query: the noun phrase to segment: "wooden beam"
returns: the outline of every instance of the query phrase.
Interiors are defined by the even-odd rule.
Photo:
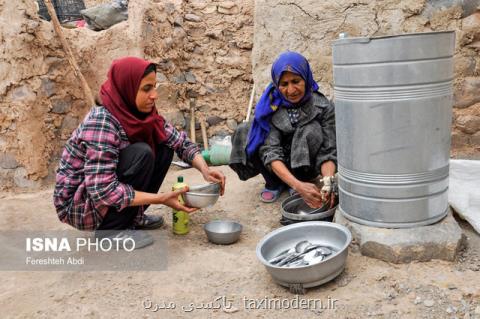
[[[249,102],[247,111],[245,123],[249,121],[252,110],[254,98],[255,89],[255,85],[254,83],[252,89]]]
[[[52,23],[55,31],[60,40],[67,57],[67,59],[73,70],[75,75],[79,80],[84,92],[86,100],[91,106],[95,105],[95,101],[92,92],[77,63],[74,57],[70,47],[64,35],[59,21],[54,8],[50,0],[44,0],[44,2],[51,18]]]
[[[191,136],[190,138],[193,143],[196,143],[196,139],[195,124],[195,100],[194,98],[190,98],[190,110],[191,114],[190,129]]]
[[[209,149],[208,140],[207,132],[206,127],[205,119],[203,118],[201,118],[200,121],[201,130],[202,134],[202,138],[204,145],[204,149],[207,150]]]

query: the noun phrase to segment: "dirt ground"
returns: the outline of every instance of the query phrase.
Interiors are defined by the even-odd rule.
[[[148,211],[164,215],[168,224],[159,231],[168,234],[168,269],[164,271],[146,272],[0,272],[0,306],[2,318],[62,318],[66,317],[103,318],[233,318],[333,318],[467,318],[480,318],[480,238],[468,224],[461,222],[468,244],[456,262],[435,261],[397,265],[362,256],[355,247],[351,246],[345,271],[336,279],[320,287],[309,289],[305,295],[297,297],[274,283],[264,267],[256,259],[255,248],[258,241],[267,233],[279,227],[279,204],[262,204],[257,197],[262,186],[260,177],[242,183],[228,167],[220,167],[227,177],[227,193],[213,207],[201,210],[192,217],[191,232],[185,236],[173,235],[171,231],[171,211],[163,206],[152,207]],[[58,222],[52,202],[52,188],[37,192],[17,194],[0,193],[0,230],[53,230],[70,228]],[[208,242],[202,228],[203,224],[216,217],[238,220],[244,227],[240,241],[231,246],[217,246]],[[320,309],[318,302],[309,309],[261,309],[265,304],[262,300],[288,300],[284,305],[292,305],[295,298],[321,301],[324,306],[335,309]],[[172,167],[161,190],[168,190],[181,173],[189,184],[201,183],[201,174],[191,169],[182,171]],[[187,313],[190,304],[208,303],[227,297],[233,304],[232,309],[196,309]],[[149,302],[160,304],[175,304],[175,309],[153,311]]]

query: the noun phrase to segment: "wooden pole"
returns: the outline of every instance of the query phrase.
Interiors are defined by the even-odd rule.
[[[194,143],[196,143],[195,123],[195,100],[194,98],[190,98],[190,106],[191,118],[190,125],[191,141]]]
[[[204,149],[208,151],[209,147],[208,142],[208,138],[207,134],[206,125],[204,118],[201,118],[200,121],[201,130],[202,134],[202,138],[204,145]]]
[[[253,84],[253,85],[249,102],[247,111],[246,120],[244,121],[248,122],[249,121],[252,110],[254,97],[255,88],[255,84]]]
[[[66,40],[64,35],[59,21],[54,8],[50,0],[44,0],[44,2],[51,18],[52,23],[55,31],[59,38],[67,57],[67,59],[73,70],[76,77],[78,77],[88,103],[91,105],[95,105],[95,101],[92,92],[79,67],[74,57],[70,47]]]

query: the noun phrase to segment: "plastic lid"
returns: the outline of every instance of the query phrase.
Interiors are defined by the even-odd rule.
[[[183,176],[178,176],[177,179],[178,184],[179,183],[183,183],[184,179]]]

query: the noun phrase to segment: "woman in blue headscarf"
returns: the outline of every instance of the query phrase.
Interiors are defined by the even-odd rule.
[[[272,66],[271,73],[272,81],[265,90],[255,108],[255,115],[253,123],[239,126],[233,137],[233,148],[229,166],[244,180],[261,173],[265,180],[265,186],[260,195],[262,202],[275,202],[283,191],[288,185],[290,192],[298,192],[310,207],[320,207],[326,200],[333,206],[335,198],[332,194],[323,195],[313,182],[318,177],[333,177],[336,170],[336,148],[334,106],[324,95],[318,92],[319,86],[314,80],[308,61],[299,53],[287,51],[279,55]]]

